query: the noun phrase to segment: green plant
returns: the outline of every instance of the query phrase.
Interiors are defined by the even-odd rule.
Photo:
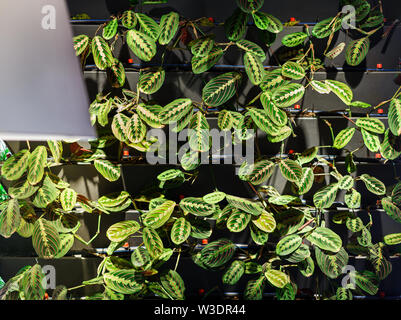
[[[323,299],[350,300],[356,291],[376,295],[380,280],[385,279],[391,271],[388,253],[393,245],[401,243],[400,234],[387,234],[381,243],[372,243],[370,231],[372,220],[363,222],[354,210],[361,207],[361,195],[355,188],[355,181],[362,181],[370,192],[377,195],[385,212],[397,222],[401,222],[400,183],[390,190],[380,181],[369,174],[355,175],[357,166],[352,158],[355,152],[364,147],[390,161],[401,155],[396,145],[401,133],[401,100],[398,89],[392,97],[376,106],[354,99],[352,90],[347,84],[334,80],[314,80],[315,72],[324,68],[315,51],[313,39],[328,39],[324,55],[334,59],[345,49],[345,61],[351,66],[360,65],[369,51],[369,37],[380,30],[383,22],[381,11],[362,0],[340,1],[357,6],[356,31],[361,37],[331,49],[331,42],[346,16],[341,12],[316,24],[312,29],[306,25],[304,31],[289,34],[282,39],[283,46],[299,48],[296,54],[277,68],[264,70],[265,50],[255,43],[245,39],[249,18],[259,30],[268,48],[285,26],[276,18],[260,10],[264,0],[253,1],[237,0],[238,7],[224,23],[228,43],[215,42],[213,34],[204,34],[203,27],[215,26],[207,17],[190,21],[173,12],[164,15],[159,23],[145,14],[129,10],[103,24],[102,35],[74,37],[74,47],[84,67],[91,53],[98,69],[106,71],[111,85],[119,90],[117,95],[99,93],[89,108],[92,125],[98,125],[99,138],[91,143],[92,148],[63,157],[63,145],[69,142],[48,141],[48,146],[22,150],[3,163],[1,176],[17,184],[8,190],[11,199],[1,204],[0,233],[7,238],[16,232],[24,237],[32,237],[32,244],[40,258],[59,258],[67,254],[76,239],[89,245],[100,232],[105,232],[111,243],[99,266],[97,277],[77,286],[103,285],[102,291],[86,299],[138,299],[156,295],[166,299],[185,299],[185,282],[176,271],[181,255],[190,255],[197,266],[209,270],[225,270],[222,280],[224,284],[236,284],[241,277],[249,277],[244,293],[244,299],[260,300],[267,284],[277,289],[277,300],[295,299],[297,287],[288,271],[296,268],[305,278],[321,272],[332,285],[331,290],[320,294]],[[180,200],[168,198],[167,190],[194,181],[199,175],[199,163],[190,160],[210,149],[207,134],[209,116],[217,116],[219,130],[232,132],[234,143],[241,143],[250,138],[245,129],[256,129],[266,133],[269,143],[280,143],[283,151],[286,139],[295,135],[293,117],[288,108],[301,100],[307,89],[323,94],[335,94],[344,104],[344,116],[352,126],[339,131],[327,121],[334,142],[329,146],[316,146],[299,153],[268,158],[259,153],[250,171],[248,162],[242,165],[238,178],[248,184],[255,194],[255,199],[246,199],[217,190],[202,197],[187,196]],[[125,191],[91,200],[71,189],[68,183],[55,176],[51,170],[53,166],[77,161],[91,163],[104,178],[112,182],[120,179],[121,151],[123,147],[134,148],[137,162],[143,157],[143,153],[158,146],[156,138],[146,136],[148,128],[162,128],[173,123],[176,132],[189,128],[194,130],[188,138],[190,149],[181,160],[181,168],[169,169],[158,176],[156,193],[145,192],[134,196]],[[202,91],[202,102],[183,97],[173,97],[166,106],[159,106],[150,96],[159,90],[168,76],[164,68],[166,52],[174,50],[186,50],[192,54],[191,66],[193,74],[201,74],[211,69],[230,47],[242,51],[246,77],[260,92],[243,107],[235,102],[236,93],[245,76],[242,72],[227,72],[217,76],[205,84]],[[40,285],[43,275],[36,265],[22,270],[3,287],[3,298],[42,299],[45,293]],[[136,92],[125,88],[125,67],[113,54],[114,46],[120,37],[141,61],[149,61],[161,52],[161,66],[140,69]],[[198,239],[208,239],[213,234],[213,226],[235,233],[248,229],[256,249],[243,250],[227,239],[216,239],[199,250]],[[355,288],[341,286],[340,276],[348,263],[349,253],[366,255],[371,263],[370,269],[354,272]],[[77,234],[80,226],[78,215],[72,211],[77,204],[87,213],[99,215],[98,232],[87,243]],[[127,210],[131,205],[138,211],[138,221],[122,221],[105,230],[100,230],[101,215]],[[309,192],[320,174],[316,172],[323,164],[330,170],[322,175],[332,177],[333,182],[315,192],[312,203],[304,204],[300,197]],[[346,154],[347,171],[339,171],[334,160],[328,160],[318,153],[323,148],[343,149]],[[276,170],[292,185],[293,194],[282,194],[266,182]],[[121,257],[114,252],[133,236],[142,237],[144,244],[133,251],[129,260]],[[328,218],[353,233],[345,247],[342,238],[325,225]],[[390,104],[388,129],[380,119],[371,116],[371,112],[386,104]],[[340,190],[347,190],[343,201],[350,210],[329,212]],[[347,145],[355,134],[362,134],[364,145],[355,150],[346,150]],[[53,299],[65,299],[73,288],[58,287]],[[352,120],[351,107],[370,110],[362,117]],[[108,147],[118,144],[118,155],[107,153]],[[174,257],[176,261],[174,269],[167,268],[165,263]]]

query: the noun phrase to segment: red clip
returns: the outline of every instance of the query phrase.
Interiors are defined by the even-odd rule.
[[[376,159],[381,159],[381,154],[380,153],[376,153],[375,156]]]
[[[205,292],[206,291],[202,288],[198,290],[198,294],[201,295],[203,295]]]
[[[382,69],[383,67],[384,66],[380,63],[377,64],[377,69]]]
[[[132,58],[130,58],[129,60],[128,58],[128,63],[131,64],[135,63],[134,62]]]
[[[295,17],[291,17],[290,20],[290,22],[295,22],[296,21]]]
[[[297,104],[295,106],[294,104],[294,109],[301,109],[301,106]]]
[[[184,199],[186,197],[184,195],[180,194],[179,197],[180,200]]]
[[[209,17],[208,20],[212,23],[214,23],[214,18],[213,17]]]
[[[129,244],[127,241],[125,244],[124,242],[123,248],[129,248]]]
[[[208,244],[208,239],[202,239],[202,244],[204,245]]]
[[[380,108],[376,111],[380,114],[383,114],[384,110],[381,108]]]
[[[292,150],[291,148],[288,152],[288,154],[293,154],[294,152],[293,148]]]
[[[129,156],[129,150],[124,150],[123,153],[124,156]]]

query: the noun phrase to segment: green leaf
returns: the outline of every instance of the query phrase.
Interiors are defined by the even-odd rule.
[[[296,192],[299,196],[306,193],[312,188],[314,180],[314,176],[313,169],[311,168],[302,168],[302,175],[300,179],[296,182],[295,183],[297,187]]]
[[[219,267],[223,265],[229,261],[233,257],[236,248],[234,243],[229,240],[225,239],[222,239],[212,242],[207,245],[200,251],[200,255],[199,259],[206,267],[215,268]]]
[[[341,42],[335,47],[331,50],[325,54],[326,57],[332,60],[334,59],[342,53],[346,45],[346,43],[345,42]]]
[[[73,44],[76,55],[77,56],[81,55],[88,47],[89,46],[91,41],[89,37],[87,35],[81,34],[83,35],[80,35],[73,37]]]
[[[59,164],[62,157],[63,149],[62,141],[48,140],[47,143],[52,154],[53,158],[54,162]]]
[[[264,3],[264,0],[251,0],[253,1],[245,0],[236,0],[236,2],[239,8],[246,13],[251,13],[260,10]]]
[[[123,26],[128,29],[132,29],[136,26],[137,22],[137,18],[135,12],[131,10],[125,10],[123,14],[121,20]]]
[[[27,180],[33,185],[37,184],[38,183],[42,180],[44,172],[44,168],[46,164],[47,158],[47,151],[45,147],[43,146],[39,146],[35,148],[35,149],[30,155],[28,161],[28,173]]]
[[[120,242],[125,240],[126,238],[135,233],[140,229],[140,226],[138,222],[133,220],[130,220],[126,221],[122,221],[114,224],[107,229],[106,234],[107,238],[111,241],[116,242]]]
[[[153,229],[148,227],[144,227],[146,228],[143,228],[142,233],[143,241],[147,250],[152,258],[156,258],[160,256],[163,253],[164,247],[163,243],[159,235],[156,230]]]
[[[138,58],[144,61],[149,61],[155,56],[156,52],[156,44],[154,39],[143,33],[134,29],[130,29],[127,34],[127,43],[129,47]]]
[[[60,234],[60,240],[59,249],[55,257],[56,258],[61,258],[65,256],[69,251],[72,247],[75,239],[73,234],[68,234],[70,233],[66,234]]]
[[[237,40],[235,44],[241,49],[252,54],[254,56],[258,58],[263,62],[266,58],[266,54],[265,53],[261,47],[255,43],[251,41],[243,39]]]
[[[345,54],[345,58],[348,65],[352,66],[356,66],[360,64],[365,58],[369,50],[370,44],[369,37],[365,37],[363,38],[351,41],[348,45]]]
[[[354,277],[356,286],[363,290],[365,292],[371,295],[376,295],[378,291],[378,280],[374,274],[369,272],[370,271],[361,272],[353,271],[351,276],[353,276]]]
[[[179,204],[179,205],[183,210],[192,214],[196,216],[208,216],[214,213],[215,209],[215,205],[207,203],[201,198],[189,197],[182,199]]]
[[[349,86],[342,82],[334,80],[325,80],[325,84],[330,88],[332,92],[338,96],[346,105],[350,105],[352,101],[353,97],[353,93]]]
[[[360,26],[360,28],[373,28],[378,26],[384,23],[384,18],[383,13],[379,10],[381,9],[374,9],[376,10],[371,10],[368,16],[362,23]]]
[[[190,236],[197,239],[206,239],[210,237],[213,231],[213,230],[210,223],[206,220],[203,220],[198,218],[196,219],[191,220],[191,231]]]
[[[344,267],[348,264],[348,260],[349,258],[347,252],[342,247],[336,254],[330,253],[326,253],[324,252],[316,246],[315,249],[315,253],[316,261],[320,269],[325,275],[331,279],[335,279],[341,275]]]
[[[1,212],[0,217],[0,234],[6,238],[10,238],[18,229],[21,223],[22,219],[20,212],[20,208],[19,205],[18,200],[14,199],[10,199],[7,204],[6,208]]]
[[[273,286],[278,288],[282,288],[290,282],[289,276],[285,273],[281,271],[272,269],[269,269],[264,273],[266,278]]]
[[[151,258],[148,252],[145,248],[141,247],[138,247],[132,252],[131,257],[131,262],[133,266],[137,268],[142,268],[143,266],[146,270],[146,266],[150,264],[151,260]]]
[[[107,160],[100,160],[98,159],[94,161],[94,165],[97,171],[107,180],[112,182],[117,180],[120,178],[121,172],[120,166],[111,162]]]
[[[144,140],[144,139],[146,135],[146,126],[141,119],[137,113],[134,113],[127,123],[125,129],[125,135],[130,142],[134,144],[139,143]]]
[[[280,171],[285,179],[292,182],[299,182],[303,175],[303,171],[301,166],[295,161],[287,158],[279,162],[279,165]]]
[[[220,59],[223,55],[224,54],[223,49],[217,46],[216,46],[209,51],[205,56],[193,56],[191,61],[192,65],[192,70],[194,74],[199,74],[207,71],[215,65]]]
[[[392,202],[390,197],[386,197],[381,200],[381,203],[384,210],[387,214],[389,216],[394,220],[400,223],[401,223],[401,209]]]
[[[348,217],[346,221],[346,225],[349,230],[353,232],[357,232],[361,231],[364,226],[363,222],[359,217],[353,218],[355,217]]]
[[[115,18],[111,20],[110,20],[103,29],[102,35],[105,40],[109,40],[113,38],[117,33],[118,25],[118,20],[119,19]]]
[[[224,200],[226,196],[227,195],[223,192],[219,191],[217,191],[207,194],[202,198],[206,203],[211,204],[216,204]]]
[[[258,185],[266,181],[273,173],[274,168],[276,164],[268,160],[262,160],[255,163],[252,167],[252,171],[246,176],[246,180],[255,185]]]
[[[142,278],[139,273],[134,270],[115,270],[117,271],[109,272],[104,274],[104,281],[107,287],[117,292],[124,294],[134,294],[142,290],[143,286],[141,282]]]
[[[176,271],[172,270],[168,270],[168,271],[163,273],[160,277],[160,280],[163,287],[173,299],[180,300],[184,300],[185,298],[185,285],[183,280],[179,274]]]
[[[383,182],[382,182],[376,178],[367,174],[362,174],[360,177],[360,179],[364,182],[367,189],[371,192],[378,195],[384,195],[386,192],[386,188]]]
[[[218,76],[209,81],[205,86],[202,91],[202,98],[205,103],[209,106],[216,107],[221,105],[225,103],[234,96],[238,88],[241,78],[241,74],[236,72],[229,72]]]
[[[356,125],[361,128],[371,132],[374,133],[381,134],[385,132],[385,127],[383,123],[380,119],[376,118],[370,118],[367,117],[363,118],[358,118],[356,122]]]
[[[277,107],[283,108],[288,107],[298,102],[303,96],[305,91],[305,87],[301,84],[295,83],[291,83],[279,87],[278,89],[274,91],[272,96],[272,100]]]
[[[188,128],[189,129],[188,136],[188,142],[190,147],[192,151],[199,152],[205,152],[210,149],[209,136],[209,125],[207,120],[204,114],[200,111],[199,111],[193,115],[190,121]]]
[[[254,20],[256,27],[262,30],[266,30],[272,33],[276,34],[282,31],[283,30],[283,26],[279,19],[270,14],[267,14],[263,12],[257,11],[256,12],[252,12],[252,16]]]
[[[100,70],[104,70],[112,66],[114,60],[113,59],[112,51],[106,41],[100,36],[95,36],[92,40],[91,44],[92,48],[92,52],[95,64]]]
[[[392,233],[394,234],[389,234],[384,236],[383,239],[384,239],[384,243],[388,245],[396,245],[401,243],[401,233]]]
[[[165,70],[161,68],[159,68],[155,70],[145,71],[141,71],[139,75],[138,86],[139,90],[143,93],[148,94],[153,94],[157,92],[162,86],[164,82],[165,78]]]
[[[123,191],[119,193],[114,193],[103,196],[102,197],[98,199],[98,203],[105,208],[109,210],[114,210],[112,209],[123,205],[128,200],[130,200],[130,195],[127,191]]]
[[[214,46],[215,42],[214,41],[211,37],[207,37],[203,38],[198,38],[198,39],[194,41],[193,45],[191,47],[191,52],[194,56],[198,56],[201,57],[205,56],[211,51]]]
[[[259,217],[252,219],[252,223],[259,229],[265,232],[269,233],[273,232],[276,228],[276,221],[272,213],[265,211],[263,211],[260,215]]]
[[[356,129],[353,127],[349,127],[345,129],[344,129],[339,132],[335,138],[333,143],[333,147],[337,149],[341,149],[345,147],[350,141],[352,138],[354,134]]]
[[[38,189],[34,199],[33,198],[33,203],[36,207],[41,208],[45,208],[59,197],[60,193],[56,186],[48,176],[46,176],[43,183],[42,187]]]
[[[249,280],[247,283],[244,293],[244,299],[247,300],[262,300],[263,296],[263,292],[265,287],[265,276],[263,275],[257,279]]]
[[[262,81],[259,85],[262,90],[263,91],[267,91],[275,89],[280,87],[289,83],[289,81],[283,79],[281,75],[281,70],[280,68],[272,71],[266,71],[265,69],[264,75]]]
[[[179,17],[178,13],[174,12],[170,12],[170,13],[163,15],[160,20],[160,29],[159,42],[162,46],[167,44],[173,39],[177,32],[179,25]]]
[[[322,94],[329,94],[331,91],[330,87],[324,82],[322,81],[316,80],[312,80],[310,83],[311,87],[319,93]]]
[[[188,221],[183,217],[176,219],[171,229],[171,234],[170,232],[172,242],[177,245],[181,244],[187,240],[191,233],[191,225],[189,221]]]
[[[108,70],[107,68],[107,75],[110,82],[113,88],[119,88],[124,86],[126,78],[124,66],[123,65],[118,59],[114,59],[112,64]]]
[[[145,226],[150,227],[154,229],[160,228],[162,226],[169,220],[171,215],[173,212],[176,205],[177,204],[173,201],[168,200],[163,203],[147,213],[142,222]]]
[[[267,133],[271,135],[276,135],[279,133],[280,127],[277,126],[270,118],[267,111],[259,109],[253,108],[249,108],[247,114],[249,114],[253,121],[257,126],[258,128]]]
[[[396,139],[398,138],[394,136],[393,136],[389,128],[385,131],[385,136],[383,141],[381,145],[380,146],[380,151],[382,156],[386,159],[393,160],[397,158],[401,155],[401,151],[398,151],[398,147],[397,149],[395,145],[397,143]]]
[[[77,199],[77,193],[73,189],[67,188],[65,189],[64,189],[60,195],[60,201],[62,206],[65,211],[70,211],[75,207]]]
[[[155,41],[157,40],[160,34],[160,27],[155,20],[154,20],[145,14],[141,13],[136,13],[137,20],[140,27],[140,32],[149,38]]]
[[[192,103],[191,99],[187,98],[178,98],[180,99],[176,99],[165,106],[161,112],[159,114],[159,118],[163,124],[170,124],[176,122],[182,118],[192,110]]]
[[[234,210],[229,217],[227,221],[227,229],[232,232],[240,232],[244,230],[247,226],[251,219],[251,214],[238,210]]]
[[[327,37],[331,34],[338,31],[341,27],[341,19],[340,19],[336,17],[332,17],[325,19],[317,23],[312,30],[312,35],[318,39],[322,39]]]
[[[390,106],[388,112],[388,124],[391,131],[394,136],[400,136],[401,134],[401,99],[393,99],[390,104]]]
[[[314,260],[310,257],[307,257],[307,258],[299,263],[298,262],[298,267],[301,274],[305,277],[310,277],[313,275],[315,268]]]
[[[119,141],[124,142],[128,140],[125,133],[127,124],[130,119],[125,115],[121,113],[117,113],[113,118],[113,119],[111,127],[113,134]]]
[[[299,235],[293,234],[287,236],[283,238],[277,243],[276,248],[276,254],[280,256],[284,256],[289,255],[298,249],[302,243],[302,239]]]
[[[235,260],[225,272],[222,277],[222,281],[224,284],[233,285],[237,283],[245,272],[244,262],[243,261]]]
[[[31,155],[29,151],[25,149],[23,149],[6,160],[3,164],[1,169],[1,173],[4,178],[8,180],[16,180],[18,179],[24,174],[28,167],[29,159]]]
[[[237,41],[241,39],[245,35],[247,22],[248,20],[248,14],[244,12],[238,8],[236,8],[232,15],[229,18],[228,17],[224,23],[224,27],[227,38],[231,41]]]
[[[53,224],[47,220],[40,218],[35,222],[32,236],[32,240],[33,246],[36,252],[40,258],[50,259],[55,257],[59,251],[60,243],[60,238],[59,234]]]
[[[246,73],[248,77],[252,84],[257,85],[258,85],[262,82],[264,75],[264,67],[260,58],[257,56],[249,52],[246,52],[243,57],[243,60],[245,68]]]
[[[237,208],[242,211],[249,213],[255,216],[259,216],[264,210],[263,206],[260,203],[248,200],[243,198],[230,195],[226,195],[226,199],[230,205]]]
[[[341,249],[342,245],[342,241],[340,237],[334,232],[330,229],[323,227],[317,227],[308,237],[307,235],[307,240],[321,249],[335,253],[336,253]]]
[[[322,188],[314,194],[313,199],[313,200],[315,207],[322,209],[328,208],[332,205],[336,198],[338,187],[338,183],[332,183],[327,186]]]
[[[372,152],[377,152],[380,148],[380,140],[377,134],[374,134],[362,128],[361,131],[364,143],[368,150],[369,150]]]
[[[281,39],[283,45],[287,47],[295,47],[301,44],[303,44],[305,40],[308,36],[306,33],[302,32],[294,32],[296,33],[291,33],[283,37],[282,40]]]
[[[300,80],[304,78],[305,76],[305,71],[301,65],[295,62],[291,61],[287,61],[287,62],[283,64],[281,71],[283,76],[289,78],[296,80]]]
[[[23,291],[25,300],[43,300],[45,295],[45,288],[43,284],[45,278],[45,274],[43,273],[42,268],[39,264],[35,264],[30,270],[25,273],[20,281],[20,286]]]

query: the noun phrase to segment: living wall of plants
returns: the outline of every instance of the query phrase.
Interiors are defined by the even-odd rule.
[[[349,15],[342,13],[321,20],[312,26],[304,25],[304,31],[289,34],[280,40],[285,47],[299,49],[299,54],[276,67],[266,68],[264,64],[271,45],[283,28],[299,22],[283,23],[269,13],[261,11],[264,0],[233,0],[232,15],[223,23],[227,41],[217,42],[213,33],[205,33],[203,29],[215,27],[216,23],[206,16],[191,21],[175,12],[166,13],[158,20],[136,10],[135,6],[100,25],[94,38],[84,34],[74,37],[73,45],[84,69],[88,59],[92,59],[99,71],[106,72],[113,91],[99,93],[89,108],[91,123],[98,128],[98,139],[90,141],[91,149],[79,148],[79,141],[47,141],[46,145],[21,150],[3,163],[1,169],[2,178],[15,183],[8,189],[9,199],[1,203],[0,234],[7,239],[15,233],[30,239],[38,257],[48,259],[63,258],[77,240],[88,245],[77,233],[81,224],[74,210],[79,206],[88,215],[103,216],[133,208],[137,211],[137,219],[118,222],[106,230],[98,229],[111,241],[106,254],[102,254],[96,277],[71,288],[60,285],[54,290],[53,299],[70,299],[77,287],[97,285],[99,292],[84,299],[138,299],[143,298],[186,299],[185,281],[176,270],[182,257],[191,257],[195,268],[224,272],[222,283],[232,285],[246,277],[246,286],[241,288],[244,299],[261,300],[266,286],[276,289],[276,299],[294,300],[298,289],[290,271],[296,269],[307,279],[321,272],[331,284],[331,290],[319,294],[319,299],[347,300],[358,294],[375,295],[380,284],[393,270],[388,257],[395,245],[401,243],[401,234],[386,234],[379,243],[372,243],[371,231],[373,220],[364,221],[358,216],[362,195],[355,188],[356,181],[362,181],[369,192],[377,196],[379,204],[395,223],[401,223],[401,184],[386,187],[373,173],[357,175],[353,154],[362,148],[378,153],[389,162],[401,156],[399,142],[401,131],[401,101],[399,90],[378,105],[356,99],[347,83],[331,79],[315,80],[315,72],[326,71],[320,56],[333,59],[341,55],[349,66],[359,66],[369,53],[371,35],[383,31],[384,19],[380,2],[375,6],[364,0],[342,0],[341,5],[352,5],[356,8],[355,25],[350,32],[353,40],[333,46],[332,39],[343,27],[348,28]],[[350,124],[344,129],[338,129],[327,121],[333,141],[329,146],[315,146],[302,152],[265,157],[255,145],[255,162],[241,164],[237,178],[250,186],[254,193],[254,198],[245,198],[219,190],[197,197],[169,198],[169,190],[192,183],[199,176],[200,154],[210,152],[209,119],[217,116],[219,130],[231,133],[233,144],[242,144],[262,131],[267,137],[266,143],[280,144],[283,152],[287,138],[294,137],[294,114],[288,109],[301,101],[307,89],[323,95],[334,95],[343,102],[343,116]],[[147,135],[148,129],[169,127],[176,133],[188,128],[189,149],[180,160],[180,165],[158,174],[155,190],[132,194],[124,190],[92,200],[72,189],[69,183],[53,173],[55,167],[66,163],[83,162],[92,163],[100,175],[111,182],[120,180],[123,150],[129,149],[139,160],[148,151],[160,148],[157,138]],[[244,68],[221,73],[204,84],[199,102],[182,95],[170,97],[171,103],[161,105],[151,97],[168,81],[164,59],[167,52],[177,50],[191,52],[191,72],[198,76],[212,69],[229,49],[241,51]],[[16,271],[16,275],[1,286],[0,299],[43,299],[45,292],[41,282],[45,276],[37,263]],[[160,65],[139,67],[139,78],[134,89],[126,87],[126,64],[114,56],[114,45],[120,38],[141,61],[150,63],[158,52],[162,56]],[[239,249],[232,240],[221,238],[199,247],[199,239],[208,239],[217,228],[234,234],[249,230],[254,249]],[[355,286],[342,284],[343,270],[349,263],[349,254],[364,254],[369,260],[366,270],[352,271]],[[333,182],[316,191],[310,203],[301,200],[314,186],[318,174],[315,168],[327,166]],[[244,106],[237,103],[239,86],[248,80],[258,93]],[[268,180],[276,170],[292,185],[291,193],[281,194]],[[114,252],[132,237],[141,238],[141,243],[128,259]],[[322,156],[320,151],[325,148],[346,151],[345,168],[338,168],[336,159]],[[258,28],[263,38],[264,48],[245,38],[250,24]],[[342,238],[326,224],[327,218],[353,234],[349,239]],[[370,114],[384,105],[389,105],[388,124]],[[356,135],[362,135],[364,145],[353,151],[346,148]],[[348,209],[328,213],[336,199],[343,202]],[[327,41],[325,50],[317,53],[314,43],[316,39]],[[363,109],[364,116],[351,115],[351,107]],[[79,152],[65,152],[72,143]],[[345,196],[339,200],[338,194],[345,190]]]

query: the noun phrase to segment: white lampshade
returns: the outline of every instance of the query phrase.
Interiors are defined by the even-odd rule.
[[[88,111],[89,101],[78,59],[75,54],[72,42],[72,34],[67,7],[64,0],[0,0],[0,30],[2,30],[2,45],[0,51],[0,138],[6,140],[43,140],[52,139],[56,140],[77,138],[86,140],[96,137],[95,131],[91,125]]]

